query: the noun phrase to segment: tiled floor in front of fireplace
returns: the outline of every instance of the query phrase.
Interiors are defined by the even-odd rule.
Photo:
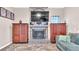
[[[50,43],[48,44],[12,44],[9,46],[1,50],[2,51],[59,51],[56,46],[56,44],[52,44]]]

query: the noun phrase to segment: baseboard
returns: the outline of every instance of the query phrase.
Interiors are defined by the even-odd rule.
[[[8,43],[4,45],[5,46],[0,47],[0,50],[10,45],[11,44],[13,43],[11,42]]]

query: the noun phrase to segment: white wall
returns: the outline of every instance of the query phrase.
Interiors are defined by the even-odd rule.
[[[61,22],[64,22],[64,8],[49,8],[49,20],[50,20],[52,16],[60,16]]]
[[[12,42],[12,20],[6,18],[0,17],[0,49],[6,46]],[[13,12],[12,9],[13,8],[5,8],[7,9]]]
[[[70,7],[64,9],[65,11],[64,12],[64,16],[66,20],[68,29],[68,32],[72,32],[76,33],[79,32],[79,8],[77,7],[71,7],[69,8]]]
[[[31,19],[31,15],[30,8],[13,8],[15,15],[15,21],[13,22],[19,22],[19,20],[22,20],[24,22],[29,23],[30,19]],[[51,19],[51,16],[56,16],[54,15],[60,16],[61,22],[63,22],[64,18],[63,20],[64,16],[64,8],[50,8],[46,9],[49,11],[49,19]]]
[[[29,23],[30,17],[30,12],[29,8],[14,8],[15,17],[15,21],[13,21],[18,23],[20,19],[21,20],[22,20],[23,23]]]

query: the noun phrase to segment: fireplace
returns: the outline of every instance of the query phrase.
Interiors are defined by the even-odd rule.
[[[32,38],[35,39],[45,39],[45,34],[46,34],[44,29],[39,29],[41,30],[37,29],[32,29]]]
[[[49,15],[49,11],[31,11],[31,15],[30,28],[30,38],[29,42],[31,43],[35,42],[33,43],[38,42],[36,43],[41,42],[46,42],[48,39],[48,23]]]
[[[33,40],[43,40],[48,38],[48,31],[47,33],[48,29],[48,28],[44,26],[37,26],[33,27],[32,25],[31,30],[31,37],[29,37]]]

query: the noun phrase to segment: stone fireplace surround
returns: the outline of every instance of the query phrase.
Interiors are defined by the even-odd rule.
[[[44,21],[40,22],[41,18],[39,21],[34,21],[33,23],[33,19],[35,19],[34,17],[36,17],[36,19],[38,18],[35,16],[35,13],[32,14],[33,10],[34,11],[37,13],[41,13],[43,15],[39,18],[44,17],[47,19],[49,18],[49,14],[48,7],[30,7],[31,14],[31,18],[33,18],[29,21],[31,22],[30,27],[30,34],[29,32],[30,36],[29,35],[30,38],[29,43],[34,43],[32,42],[37,43],[45,43],[49,42],[48,37],[48,21]],[[45,14],[43,13],[41,12],[45,12]],[[34,38],[35,37],[37,38]]]
[[[32,26],[30,27],[30,34],[32,35],[30,36],[31,39],[34,39],[33,37],[35,35],[37,36],[39,34],[39,32],[41,32],[42,31],[42,35],[44,34],[44,36],[41,38],[41,36],[39,35],[40,36],[40,38],[37,39],[47,39],[48,38],[48,35],[47,34],[48,34],[48,26],[47,25],[45,26],[44,24],[43,26],[37,26],[35,25],[35,26]],[[38,33],[36,33],[34,34],[33,31],[37,31]],[[35,40],[37,40],[36,38]],[[36,35],[37,34],[37,35]]]
[[[45,41],[48,41],[48,25],[40,25],[38,26],[38,25],[32,25],[30,26],[30,40],[29,40],[29,44],[31,42],[33,43],[33,42],[36,42],[39,43],[40,42],[40,43],[44,43]],[[33,31],[36,31],[37,33],[33,33]],[[34,38],[36,36],[36,38]],[[43,42],[44,41],[44,42]]]

